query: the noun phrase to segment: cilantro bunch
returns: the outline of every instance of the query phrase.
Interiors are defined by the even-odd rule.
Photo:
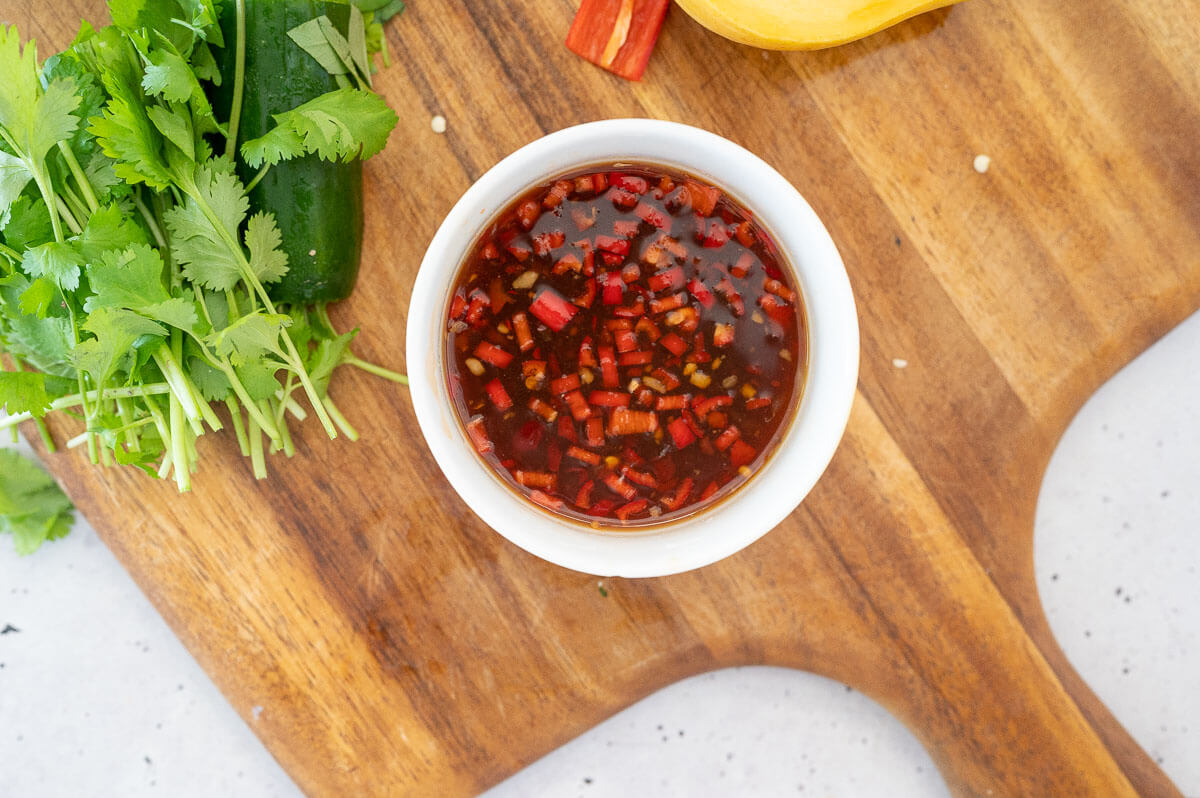
[[[66,446],[84,446],[93,463],[131,465],[189,490],[200,435],[230,425],[257,478],[266,476],[265,453],[294,453],[287,417],[303,420],[311,409],[330,437],[358,437],[325,390],[336,366],[350,364],[403,383],[403,376],[357,359],[348,348],[356,331],[338,335],[322,307],[282,307],[272,301],[267,288],[286,274],[288,266],[276,221],[270,212],[250,213],[246,187],[236,174],[238,103],[226,121],[218,118],[205,90],[221,80],[212,48],[225,46],[215,0],[110,0],[111,25],[96,29],[84,22],[71,47],[39,64],[35,43],[22,43],[15,28],[0,27],[0,355],[0,406],[8,410],[0,429],[33,419],[50,451],[55,446],[41,419],[51,411],[72,414],[83,428]],[[378,20],[354,8],[349,33],[329,32],[324,16],[292,35],[308,52],[329,49],[342,87],[277,117],[278,126],[256,141],[242,143],[242,156],[257,169],[311,153],[330,160],[361,159],[381,150],[398,117],[370,87],[370,56],[383,45]],[[363,0],[363,6],[394,14],[398,4]]]

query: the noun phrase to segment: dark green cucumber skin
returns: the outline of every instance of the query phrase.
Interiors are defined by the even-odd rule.
[[[363,229],[362,161],[331,163],[312,155],[275,164],[249,195],[251,210],[274,212],[288,259],[288,274],[268,290],[273,299],[285,303],[305,305],[342,300],[351,294],[359,271]],[[348,4],[316,0],[245,0],[245,79],[238,142],[260,137],[275,125],[273,116],[339,87],[333,77],[286,35],[288,30],[324,13],[343,31],[349,18]],[[236,21],[234,0],[221,3],[221,26],[226,45],[218,54],[223,84],[214,94],[219,118],[229,119],[234,75]],[[238,157],[238,174],[247,184],[259,171],[248,166]]]

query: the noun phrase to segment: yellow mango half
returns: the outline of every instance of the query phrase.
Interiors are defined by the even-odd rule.
[[[764,49],[783,50],[817,49],[837,45],[864,37],[915,15],[959,1],[957,0],[810,0],[676,0],[677,4],[703,26],[734,41]]]

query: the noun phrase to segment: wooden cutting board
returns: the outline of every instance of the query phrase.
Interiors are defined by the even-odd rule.
[[[921,16],[859,43],[817,53],[766,53],[728,43],[673,10],[643,82],[627,83],[577,60],[562,45],[576,2],[417,1],[387,31],[395,62],[377,84],[403,117],[385,153],[368,164],[366,256],[359,291],[334,313],[341,326],[362,325],[362,356],[401,368],[406,315],[410,290],[425,244],[460,193],[499,157],[548,131],[600,117],[649,116],[697,124],[740,142],[773,164],[815,205],[843,253],[861,313],[863,368],[849,429],[826,475],[800,509],[761,541],[719,565],[665,579],[603,581],[542,563],[491,533],[457,498],[424,448],[406,392],[360,373],[340,372],[332,391],[364,439],[329,442],[315,423],[305,426],[294,462],[272,461],[272,480],[256,483],[228,437],[205,436],[202,471],[190,496],[128,470],[98,470],[72,455],[49,457],[51,468],[173,628],[297,783],[310,795],[468,795],[490,785],[647,693],[700,670],[750,663],[793,665],[844,681],[886,705],[922,739],[957,796],[1180,795],[1071,669],[1047,627],[1032,575],[1032,520],[1043,469],[1070,416],[1102,381],[1200,304],[1200,32],[1194,0],[979,0]],[[69,40],[80,16],[103,20],[99,0],[44,3],[4,0],[0,13],[40,39],[43,56]],[[434,113],[448,118],[444,136],[429,130]],[[992,158],[985,175],[971,169],[977,153]]]

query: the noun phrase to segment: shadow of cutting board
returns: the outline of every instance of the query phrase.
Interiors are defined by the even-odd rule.
[[[844,681],[886,705],[922,739],[957,796],[1179,795],[1074,672],[1049,632],[1034,585],[1031,538],[1036,495],[1049,454],[1073,412],[1103,380],[1200,304],[1200,33],[1192,0],[1048,2],[981,0],[919,17],[860,43],[818,53],[782,55],[733,46],[673,10],[643,83],[627,83],[582,63],[561,46],[575,2],[419,2],[388,28],[394,63],[377,84],[403,117],[385,153],[368,165],[366,258],[358,293],[334,313],[342,326],[363,325],[358,348],[370,360],[401,366],[410,289],[425,244],[462,190],[503,155],[550,130],[607,116],[650,116],[692,123],[725,135],[763,156],[795,184],[827,223],[844,256],[861,312],[863,356],[858,395],[843,446],[803,507],[761,541],[718,565],[666,579],[604,581],[541,563],[490,532],[459,501],[424,448],[405,391],[360,373],[340,373],[332,392],[364,439],[325,441],[318,425],[305,426],[294,462],[271,461],[272,480],[256,483],[228,437],[207,436],[193,495],[127,470],[99,470],[73,455],[49,457],[50,467],[173,628],[297,783],[310,795],[467,795],[487,787],[638,698],[692,673],[735,664],[773,663],[811,670]],[[43,56],[70,40],[80,15],[103,21],[98,0],[47,3],[5,1],[0,13],[39,38]],[[428,119],[439,112],[450,121],[446,135],[432,134]],[[993,159],[986,175],[971,169],[978,152]]]

